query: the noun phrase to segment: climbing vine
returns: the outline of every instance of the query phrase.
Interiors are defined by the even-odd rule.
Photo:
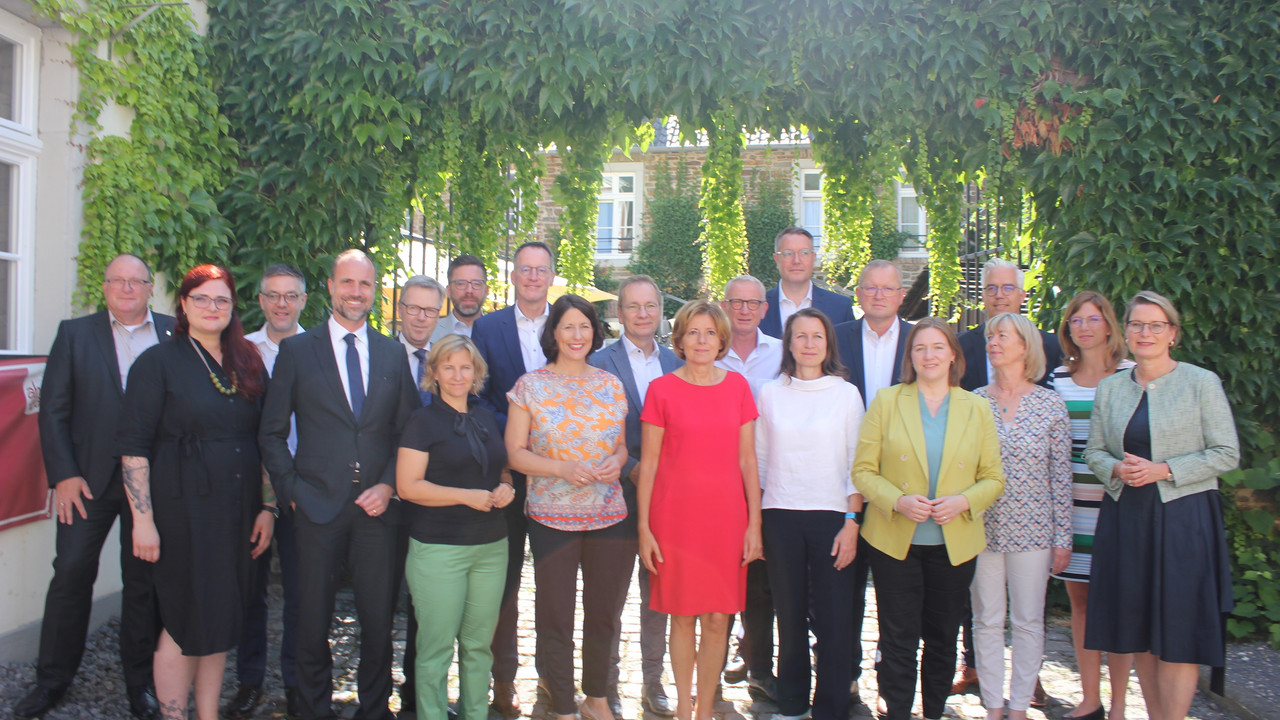
[[[612,151],[612,143],[598,138],[584,140],[561,151],[562,166],[553,186],[553,196],[562,207],[558,248],[558,274],[565,279],[569,287],[576,290],[590,285],[593,278],[597,231],[598,195],[603,175],[603,164]]]
[[[706,130],[709,143],[707,158],[702,167],[702,180],[699,208],[702,212],[704,227],[701,238],[705,281],[708,295],[717,299],[729,280],[745,271],[747,264],[747,240],[742,197],[743,185],[743,168],[741,152],[745,139],[735,113],[730,109],[723,109],[711,114]]]

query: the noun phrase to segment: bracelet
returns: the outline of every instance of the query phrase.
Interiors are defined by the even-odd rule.
[[[264,505],[262,506],[262,510],[267,512],[271,514],[274,518],[279,519],[281,512],[280,508],[275,505]]]
[[[853,512],[846,512],[844,516],[844,520],[854,520],[857,525],[862,526],[865,514],[864,509],[863,511]]]

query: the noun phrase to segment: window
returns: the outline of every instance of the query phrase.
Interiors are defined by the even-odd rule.
[[[814,251],[820,251],[822,243],[823,209],[823,198],[822,194],[823,172],[819,169],[808,169],[802,168],[800,172],[799,193],[799,211],[800,225],[810,232],[814,239]]]
[[[38,29],[8,13],[0,11],[0,352],[30,352],[33,317],[32,297],[33,281],[35,182],[35,165],[40,146],[35,127],[38,67],[35,56],[41,34]]]
[[[903,244],[901,252],[905,254],[920,254],[925,251],[927,235],[927,222],[925,208],[920,204],[913,186],[899,182],[895,182],[897,193],[898,223],[898,229],[910,236]]]
[[[597,225],[597,255],[623,255],[631,253],[636,239],[636,225],[639,179],[639,171],[621,172],[611,172],[605,171],[599,198]]]

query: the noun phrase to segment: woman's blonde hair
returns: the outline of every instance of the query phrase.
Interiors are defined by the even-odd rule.
[[[696,299],[686,303],[676,314],[673,321],[673,327],[671,343],[673,350],[680,359],[684,360],[686,356],[683,349],[683,337],[692,318],[702,315],[706,315],[710,317],[720,339],[720,347],[715,360],[719,360],[727,355],[730,343],[730,325],[727,314],[720,306],[708,300],[702,299]]]
[[[426,368],[424,368],[421,389],[438,394],[439,390],[435,375],[438,364],[457,351],[464,350],[468,352],[475,372],[471,394],[478,394],[487,376],[487,364],[473,341],[464,335],[449,334],[434,342],[427,358]]]
[[[1035,384],[1044,376],[1046,369],[1046,360],[1042,341],[1038,330],[1027,317],[1019,314],[1005,312],[997,315],[986,323],[985,335],[988,339],[1002,328],[1011,325],[1025,346],[1024,365],[1024,375],[1026,379]]]

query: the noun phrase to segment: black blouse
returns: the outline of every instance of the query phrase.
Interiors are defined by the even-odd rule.
[[[400,446],[429,454],[425,479],[433,484],[449,487],[490,491],[496,488],[508,460],[503,437],[492,411],[473,403],[466,414],[458,412],[436,396],[431,403],[413,413],[401,435]],[[475,545],[495,542],[506,537],[506,524],[503,512],[499,509],[483,512],[464,505],[429,507],[406,501],[405,510],[411,538],[423,543],[453,545]]]

